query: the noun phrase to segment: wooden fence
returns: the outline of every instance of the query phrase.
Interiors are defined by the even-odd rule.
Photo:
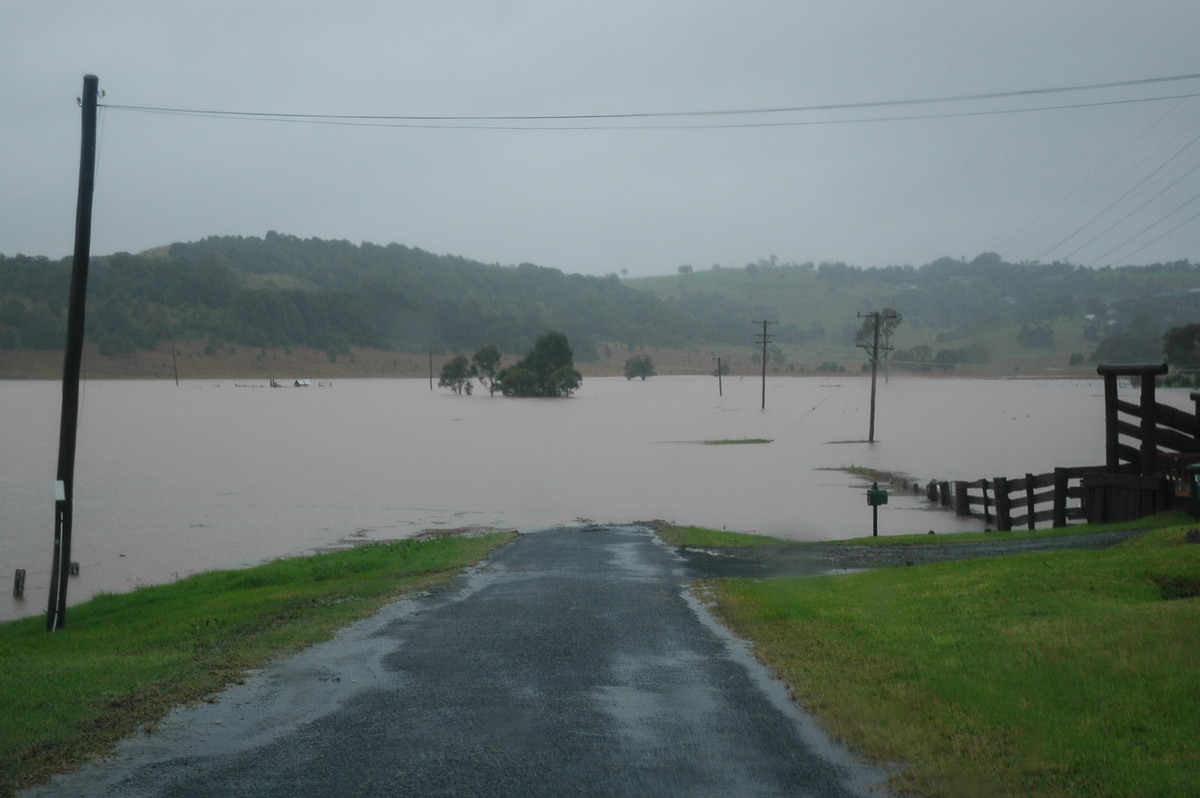
[[[1038,475],[1028,474],[1021,478],[997,478],[954,482],[953,502],[956,514],[962,517],[981,517],[986,524],[995,524],[996,529],[1006,531],[1019,528],[1035,529],[1039,523],[1062,527],[1073,521],[1088,520],[1086,480],[1104,474],[1107,469],[1103,465],[1068,468],[1056,468],[1051,472]],[[944,505],[948,504],[948,483],[938,483],[943,486],[939,500]]]
[[[927,488],[929,500],[951,508],[961,517],[977,517],[1003,531],[1026,527],[1034,530],[1040,523],[1062,528],[1072,521],[1101,522],[1132,520],[1171,509],[1190,496],[1192,475],[1186,470],[1189,465],[1200,463],[1200,390],[1189,394],[1196,408],[1192,413],[1156,402],[1156,378],[1167,372],[1167,365],[1102,365],[1097,368],[1105,384],[1106,458],[1105,465],[1055,469],[1050,473],[1013,478],[998,477],[973,481],[931,481]],[[1124,377],[1140,387],[1140,402],[1136,404],[1118,398],[1118,379]]]
[[[1194,408],[1192,414],[1156,401],[1156,378],[1168,372],[1167,364],[1153,365],[1100,365],[1096,371],[1104,377],[1105,393],[1106,443],[1106,467],[1109,474],[1135,474],[1146,476],[1172,472],[1200,459],[1200,392],[1191,392]],[[1140,402],[1136,404],[1119,399],[1117,388],[1121,376],[1140,383]]]

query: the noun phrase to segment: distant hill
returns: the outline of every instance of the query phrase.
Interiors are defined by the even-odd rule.
[[[764,319],[779,322],[772,329],[785,357],[799,353],[807,364],[863,360],[853,347],[863,321],[858,315],[891,308],[903,315],[891,357],[901,365],[972,368],[1008,374],[1023,364],[1040,369],[1053,362],[1066,368],[1074,355],[1086,364],[1097,360],[1162,362],[1162,334],[1171,327],[1200,320],[1200,267],[1187,261],[1116,269],[1090,269],[1069,264],[1009,263],[988,252],[969,261],[943,258],[921,267],[858,268],[843,263],[785,264],[763,261],[734,269],[717,267],[699,272],[683,266],[677,275],[627,281],[630,285],[653,293],[691,315],[710,315],[739,320],[746,341],[753,332],[747,320]]]
[[[547,329],[566,333],[580,362],[620,359],[622,351],[649,349],[704,352],[703,359],[678,359],[707,370],[708,354],[757,363],[754,320],[774,320],[769,358],[775,371],[787,373],[836,368],[858,370],[864,357],[854,345],[862,314],[891,307],[903,316],[891,353],[897,368],[952,368],[1002,372],[1074,362],[1078,368],[1098,356],[1110,360],[1160,360],[1162,335],[1169,327],[1200,320],[1200,268],[1187,262],[1095,271],[1067,264],[1010,264],[989,253],[968,261],[945,258],[920,267],[860,268],[841,263],[789,264],[766,260],[740,268],[682,269],[674,276],[634,279],[572,275],[528,263],[506,267],[394,244],[385,246],[300,238],[271,232],[264,237],[212,237],[132,255],[125,253],[93,258],[88,295],[87,335],[101,354],[122,358],[175,341],[201,341],[213,353],[229,347],[304,348],[326,352],[331,360],[355,347],[400,353],[473,352],[487,343],[518,357]],[[0,351],[57,350],[63,346],[70,261],[0,254]]]

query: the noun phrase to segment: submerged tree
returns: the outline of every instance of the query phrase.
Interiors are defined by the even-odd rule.
[[[625,364],[624,369],[624,375],[628,381],[640,376],[643,381],[648,377],[656,375],[652,359],[648,356],[637,355],[628,359]]]
[[[566,336],[559,332],[547,332],[541,336],[523,359],[513,366],[501,370],[497,377],[501,392],[506,396],[531,397],[567,397],[580,387],[582,376],[573,368],[573,353]]]
[[[482,385],[488,389],[490,395],[494,395],[499,388],[498,377],[501,354],[496,346],[489,344],[476,352],[471,359],[470,370],[471,375],[479,379]]]
[[[470,369],[470,364],[466,357],[461,355],[455,357],[443,366],[439,380],[438,385],[442,387],[448,387],[457,394],[471,394],[472,388]]]

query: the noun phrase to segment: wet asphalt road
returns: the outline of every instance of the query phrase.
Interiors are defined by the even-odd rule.
[[[633,526],[552,529],[524,535],[449,587],[423,598],[401,602],[319,646],[280,663],[196,708],[177,711],[155,733],[123,742],[116,755],[22,796],[558,796],[878,796],[883,774],[830,743],[787,700],[784,689],[683,590],[690,575],[684,561],[645,530]]]

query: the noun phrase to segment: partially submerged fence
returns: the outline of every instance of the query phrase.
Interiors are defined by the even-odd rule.
[[[1100,522],[1130,520],[1172,509],[1178,498],[1189,495],[1188,465],[1200,462],[1200,390],[1189,394],[1196,408],[1193,414],[1155,401],[1156,379],[1168,370],[1165,365],[1103,365],[1097,368],[1105,383],[1106,459],[1105,465],[1055,469],[1051,472],[1019,478],[999,478],[954,482],[952,495],[949,482],[932,482],[929,486],[929,499],[954,508],[959,517],[979,517],[997,529],[1034,528],[1041,522],[1060,528],[1072,521]],[[1126,377],[1140,386],[1140,403],[1120,400],[1117,389],[1118,378]]]
[[[1052,472],[1036,475],[1028,474],[1020,478],[997,478],[954,482],[953,502],[956,514],[962,517],[980,517],[987,524],[995,524],[996,529],[1005,531],[1017,528],[1035,529],[1039,523],[1059,527],[1065,526],[1071,521],[1086,520],[1088,516],[1084,501],[1087,491],[1083,483],[1088,478],[1105,473],[1105,466],[1088,466],[1071,468],[1055,468]]]

